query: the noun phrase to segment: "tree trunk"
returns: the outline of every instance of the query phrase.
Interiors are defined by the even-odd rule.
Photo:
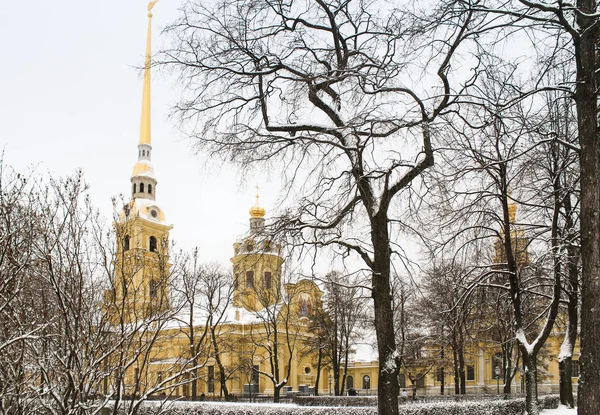
[[[462,345],[459,349],[458,358],[459,356],[459,365],[460,387],[460,394],[465,395],[466,393],[466,379],[465,372],[464,351]]]
[[[453,334],[453,360],[454,378],[455,382],[454,383],[455,395],[459,395],[460,393],[460,377],[459,372],[458,353],[457,348],[458,350],[454,337],[455,337]]]
[[[580,363],[581,367],[578,397],[578,414],[583,415],[597,415],[600,411],[600,349],[600,332],[598,328],[600,324],[600,150],[597,127],[597,102],[595,69],[598,38],[597,18],[593,16],[596,9],[596,2],[592,0],[577,0],[577,22],[582,36],[574,39],[576,52],[577,76],[575,97],[579,129],[581,196],[581,242],[582,276],[581,351]]]
[[[570,408],[572,408],[574,403],[573,396],[572,384],[571,380],[572,374],[572,356],[568,356],[563,359],[559,360],[559,376],[560,374],[559,386],[560,398],[561,404],[565,405]]]
[[[560,400],[562,404],[570,408],[574,407],[574,402],[572,380],[572,357],[577,335],[579,312],[578,306],[579,294],[579,272],[578,268],[579,260],[579,255],[578,250],[572,242],[568,240],[567,254],[568,252],[569,262],[567,266],[569,278],[568,291],[568,322],[567,331],[561,350],[566,350],[565,362],[559,357],[560,391]],[[566,224],[567,229],[573,228],[573,211],[570,194],[564,200],[565,214],[567,223]]]
[[[315,384],[315,396],[319,396],[319,386],[321,374],[322,361],[322,357],[323,351],[321,347],[319,347],[318,352],[317,370]]]
[[[219,345],[217,340],[217,336],[215,332],[215,326],[211,326],[211,338],[213,346],[214,352],[214,357],[218,367],[219,371],[220,392],[224,397],[227,402],[231,399],[226,382],[226,375],[225,368],[221,360],[220,355]]]
[[[511,394],[513,374],[513,361],[512,357],[514,345],[514,343],[510,342],[503,345],[503,354],[504,378],[504,382],[503,393],[506,395]]]
[[[522,349],[525,367],[526,389],[526,411],[528,415],[539,415],[540,411],[538,403],[537,378],[537,356],[528,354]]]
[[[398,383],[399,361],[396,348],[395,337],[392,315],[392,299],[390,285],[390,249],[388,233],[388,222],[384,216],[373,218],[371,238],[373,243],[374,257],[372,279],[372,294],[374,305],[374,320],[376,332],[379,360],[378,405],[378,415],[398,415],[398,401],[399,387]]]

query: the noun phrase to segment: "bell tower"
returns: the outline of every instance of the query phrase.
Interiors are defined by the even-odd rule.
[[[233,265],[234,291],[233,305],[251,311],[256,311],[280,302],[282,294],[281,280],[283,259],[281,255],[281,245],[272,240],[265,232],[265,209],[259,206],[259,197],[257,188],[256,203],[250,209],[250,228],[248,233],[234,244],[234,255],[231,260]]]
[[[170,269],[168,252],[169,242],[169,231],[173,228],[165,221],[165,213],[156,202],[157,181],[151,159],[152,151],[151,136],[151,36],[152,8],[157,1],[153,1],[148,4],[148,23],[142,99],[141,120],[137,159],[130,179],[131,185],[131,199],[123,208],[115,224],[117,239],[115,266],[115,281],[112,294],[114,305],[125,321],[134,321],[148,318],[169,308],[168,284]]]

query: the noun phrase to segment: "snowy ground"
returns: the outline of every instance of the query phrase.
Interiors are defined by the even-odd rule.
[[[561,405],[556,409],[550,409],[544,410],[540,413],[543,415],[575,415],[577,414],[577,410],[576,408],[572,409],[567,408],[566,406]]]

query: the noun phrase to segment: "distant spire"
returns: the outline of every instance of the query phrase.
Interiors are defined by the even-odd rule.
[[[148,22],[147,33],[146,52],[144,68],[143,92],[142,99],[142,105],[140,129],[140,135],[139,144],[144,144],[151,145],[151,35],[152,9],[158,0],[149,2],[148,7]]]

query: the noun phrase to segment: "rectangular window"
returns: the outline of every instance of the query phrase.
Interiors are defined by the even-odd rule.
[[[247,271],[246,274],[246,287],[249,288],[254,288],[254,271]]]
[[[272,285],[272,279],[271,272],[265,272],[264,275],[264,287],[267,289],[271,289]]]
[[[253,365],[252,367],[252,371],[251,376],[250,383],[257,386],[258,389],[259,379],[259,366],[257,365]]]
[[[475,379],[475,366],[473,365],[468,365],[467,368],[467,381],[474,381]]]
[[[437,369],[436,377],[436,381],[441,382],[443,381],[444,375],[444,368],[441,367]]]
[[[207,369],[207,392],[210,393],[214,393],[215,391],[215,387],[214,380],[215,375],[214,366],[208,366]]]
[[[572,377],[579,377],[579,360],[572,360]]]
[[[234,279],[234,289],[236,289],[237,290],[239,286],[239,274],[235,274]]]
[[[157,372],[157,385],[161,383],[162,383],[163,379],[163,372],[159,372],[161,371]]]

